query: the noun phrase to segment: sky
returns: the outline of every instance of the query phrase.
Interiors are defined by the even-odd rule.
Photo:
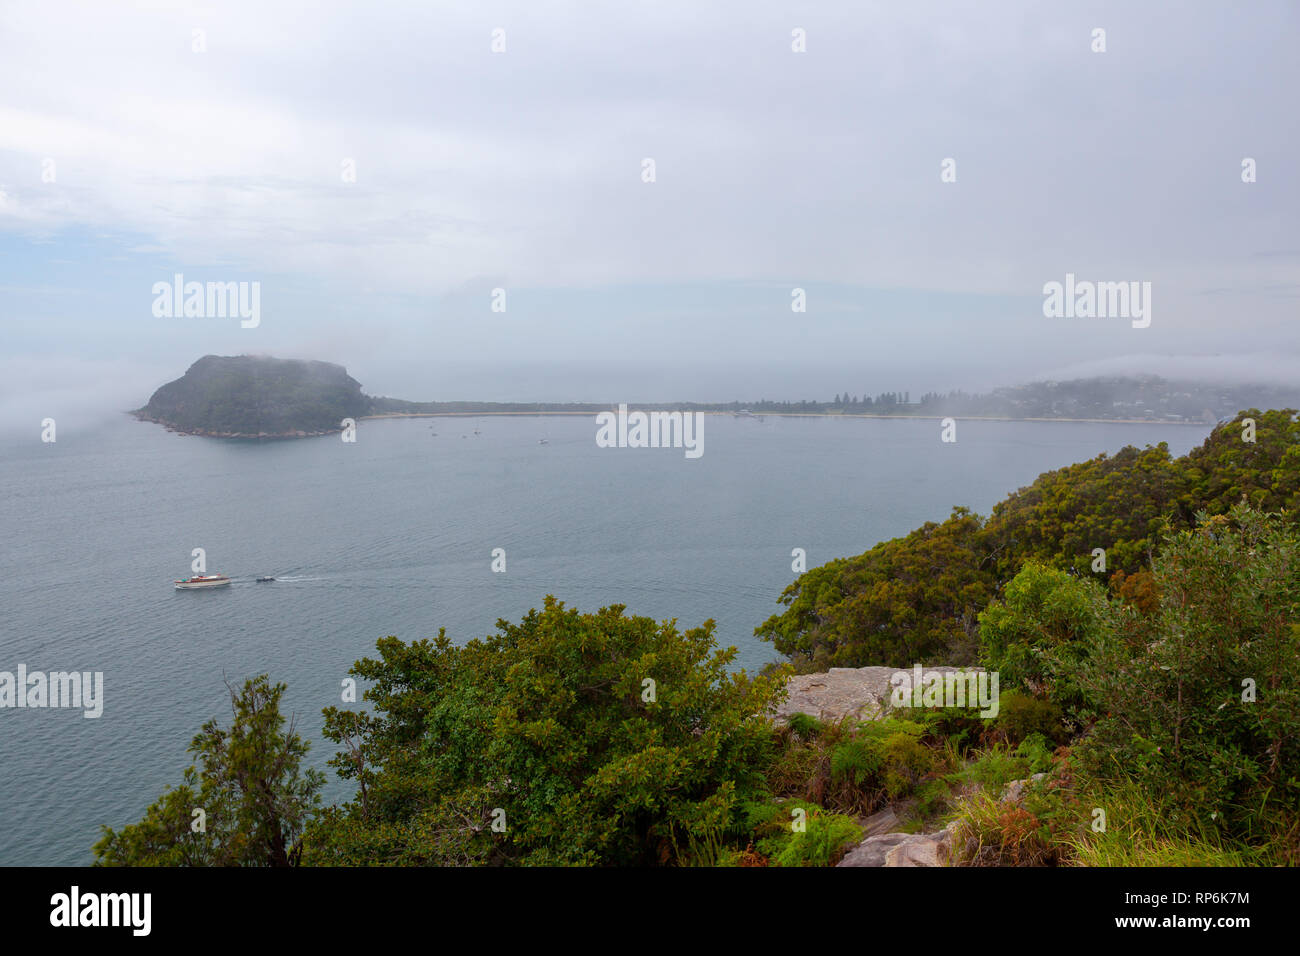
[[[1215,379],[1294,382],[1300,369],[1299,3],[1289,2],[966,3],[736,0],[628,2],[177,2],[0,0],[0,427],[59,413],[83,420],[137,406],[203,354],[266,354],[341,362],[369,393],[418,400],[587,401],[825,400],[841,392],[978,390],[1041,378],[1141,372]],[[1124,317],[1045,317],[1043,286],[1070,273],[1082,280],[1150,283],[1150,325],[1139,329]],[[187,281],[259,283],[261,313],[254,329],[229,316],[156,316],[154,286],[179,274]],[[794,289],[803,289],[807,311],[792,311]],[[493,289],[504,289],[505,311],[493,311]]]

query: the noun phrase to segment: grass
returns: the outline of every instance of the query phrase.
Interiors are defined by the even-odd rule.
[[[1251,846],[1224,839],[1212,819],[1190,820],[1161,795],[1149,792],[1132,779],[1123,778],[1084,795],[1082,802],[1091,816],[1094,807],[1105,811],[1105,831],[1096,833],[1090,826],[1065,841],[1072,864],[1080,866],[1125,866],[1129,867],[1278,866],[1296,864],[1285,851],[1288,840],[1269,840],[1259,846]],[[1294,826],[1288,842],[1295,844],[1296,834]]]
[[[1196,817],[1180,794],[1157,792],[1122,770],[1103,778],[1080,776],[1068,748],[1052,749],[1055,741],[1034,730],[1013,747],[1003,735],[982,735],[987,746],[976,749],[966,745],[967,732],[953,732],[943,722],[892,718],[864,722],[849,718],[831,724],[798,714],[777,734],[778,750],[767,774],[773,800],[749,807],[746,848],[691,845],[689,855],[705,865],[833,866],[861,836],[864,818],[888,804],[900,814],[899,830],[930,831],[957,820],[953,865],[980,866],[1226,867],[1295,865],[1300,862],[1300,818],[1264,818],[1269,831],[1234,839],[1224,836],[1223,820]],[[1046,780],[1026,786],[1016,804],[1000,800],[1007,784],[1045,772]],[[804,809],[807,829],[797,832],[791,829],[791,810]],[[1104,829],[1093,830],[1097,809],[1104,810]]]

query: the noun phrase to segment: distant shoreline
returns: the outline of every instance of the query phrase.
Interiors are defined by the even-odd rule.
[[[687,409],[702,414],[756,419],[766,417],[854,419],[894,419],[940,421],[946,417],[967,421],[1042,422],[1161,425],[1176,426],[1214,427],[1218,422],[1169,421],[1156,419],[1120,419],[1016,417],[962,415],[924,415],[805,412],[764,412],[741,416],[729,411],[706,411]],[[541,417],[560,416],[593,417],[600,411],[536,411],[413,412],[392,412],[360,416],[359,420],[414,418],[468,417]]]
[[[961,421],[1151,425],[1214,428],[1218,423],[1165,421],[1149,419],[1123,419],[1012,417],[960,415],[894,415],[812,412],[765,412],[741,417],[730,411],[712,411],[688,409],[699,414],[747,419],[761,419],[766,417],[793,418],[897,420],[941,422],[946,416]],[[126,412],[139,421],[160,425],[172,434],[227,440],[275,441],[319,437],[340,433],[342,429],[264,433],[219,432],[206,430],[187,430],[173,423],[144,415],[138,411]],[[398,419],[508,417],[593,417],[601,411],[519,411],[402,412],[391,412],[357,416],[357,421]]]

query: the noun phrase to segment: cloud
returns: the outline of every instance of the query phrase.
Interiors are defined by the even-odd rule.
[[[234,0],[186,5],[136,0],[100,6],[13,0],[0,15],[0,284],[74,286],[94,300],[93,312],[50,319],[51,348],[84,358],[102,354],[106,338],[91,322],[113,321],[112,354],[181,357],[195,345],[229,354],[245,344],[194,342],[141,318],[137,290],[170,270],[263,280],[274,307],[257,347],[283,353],[355,345],[362,324],[371,344],[466,364],[495,349],[504,361],[549,360],[543,342],[588,342],[588,318],[566,312],[562,296],[521,335],[483,335],[478,313],[450,316],[446,307],[492,277],[508,277],[513,309],[521,291],[669,288],[738,282],[913,290],[1020,299],[997,329],[956,304],[906,316],[846,311],[755,320],[742,335],[710,336],[706,331],[738,320],[724,305],[705,315],[689,294],[668,305],[698,320],[695,367],[720,367],[742,354],[817,361],[804,347],[834,325],[836,356],[870,355],[882,366],[915,368],[981,362],[984,374],[1148,352],[1296,351],[1294,225],[1300,212],[1300,183],[1285,172],[1300,146],[1290,91],[1300,87],[1300,66],[1279,24],[1295,24],[1294,6],[1264,1],[1224,17],[1217,4],[1183,3],[1176,12],[1110,1],[1081,12],[1027,1],[992,5],[829,2],[799,7],[752,0],[607,5],[511,2],[387,3],[357,15],[354,4]],[[1068,272],[1092,279],[1152,281],[1156,311],[1145,339],[1030,324],[1040,288]],[[615,292],[599,334],[602,349],[635,352],[648,309]],[[46,311],[34,292],[11,300],[1,322]],[[1242,157],[1258,159],[1259,182],[1240,182]],[[1091,30],[1108,29],[1107,53],[1090,52]],[[807,30],[807,53],[791,52],[792,28]],[[941,161],[955,159],[957,182],[940,182]],[[491,52],[491,32],[506,29],[507,52]],[[642,159],[656,160],[656,182],[641,181]],[[194,30],[204,30],[205,52],[193,52]],[[47,276],[60,258],[78,269]]]

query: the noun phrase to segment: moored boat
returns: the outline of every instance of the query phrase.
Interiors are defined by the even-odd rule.
[[[229,577],[223,574],[218,573],[210,575],[195,575],[188,578],[175,581],[174,585],[176,589],[186,589],[209,588],[229,585],[231,581]]]

